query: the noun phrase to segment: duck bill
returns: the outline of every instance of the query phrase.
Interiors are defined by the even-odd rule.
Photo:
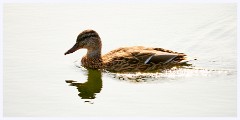
[[[66,52],[65,53],[64,55],[70,54],[78,50],[79,49],[78,44],[77,42],[73,47]]]

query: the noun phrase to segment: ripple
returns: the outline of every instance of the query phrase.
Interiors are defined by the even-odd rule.
[[[139,72],[135,73],[109,73],[111,72],[107,73],[114,78],[125,81],[134,82],[147,82],[159,80],[167,80],[165,79],[171,80],[175,80],[183,78],[198,77],[207,77],[211,76],[228,75],[232,75],[233,73],[233,71],[227,70],[215,70],[196,68],[173,68],[173,69],[162,71],[164,72],[150,73],[143,73]]]
[[[164,80],[174,80],[187,78],[196,77],[206,77],[224,75],[232,75],[237,72],[233,70],[223,69],[217,69],[201,68],[194,66],[189,66],[185,67],[175,67],[171,69],[165,70],[160,72],[148,73],[137,72],[131,73],[114,73],[106,71],[103,71],[103,73],[105,73],[109,76],[113,78],[115,78],[122,81],[137,82],[146,82]],[[84,71],[88,70],[86,69],[79,64],[81,62],[76,62],[75,60],[75,66],[79,68],[83,71]],[[217,61],[211,61],[210,62],[214,63]],[[195,59],[192,61],[196,61]]]

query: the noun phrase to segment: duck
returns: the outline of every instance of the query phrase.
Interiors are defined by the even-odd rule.
[[[183,53],[175,52],[174,51],[161,48],[149,47],[139,46],[125,47],[121,47],[117,49],[111,51],[103,55],[101,54],[102,48],[102,43],[101,39],[99,35],[96,31],[91,29],[87,29],[87,30],[82,31],[77,37],[76,43],[68,50],[63,54],[65,55],[70,54],[80,49],[87,49],[87,51],[86,55],[82,57],[81,61],[81,65],[85,68],[90,69],[106,70],[106,71],[118,73],[133,72],[154,72],[172,68],[173,67],[186,65],[186,62],[182,62],[187,59],[186,58],[187,55]]]

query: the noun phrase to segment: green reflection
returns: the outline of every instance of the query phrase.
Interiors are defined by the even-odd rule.
[[[70,86],[76,86],[79,92],[78,96],[82,99],[95,99],[96,97],[96,93],[100,93],[100,92],[102,88],[102,76],[101,71],[97,70],[88,69],[88,77],[87,82],[83,83],[77,83],[76,81],[72,80],[66,80],[66,83],[70,83]]]

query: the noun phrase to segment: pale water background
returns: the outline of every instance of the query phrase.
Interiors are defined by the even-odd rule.
[[[236,67],[237,61],[237,4],[145,4],[141,3],[137,4],[109,4],[105,3],[99,4],[81,3],[83,4],[4,4],[3,19],[3,112],[5,117],[36,117],[40,116],[49,117],[84,117],[89,116],[93,117],[104,116],[138,116],[173,117],[179,116],[186,117],[235,117],[237,113],[237,71]],[[100,34],[103,44],[103,54],[119,47],[141,45],[152,47],[160,47],[186,53],[191,60],[195,58],[198,60],[190,62],[194,65],[194,69],[183,69],[170,71],[154,75],[154,78],[147,78],[142,82],[137,82],[134,80],[130,80],[114,78],[113,76],[121,76],[125,77],[130,75],[118,75],[106,73],[99,73],[95,76],[88,78],[88,71],[77,67],[75,61],[80,59],[86,53],[86,49],[67,56],[63,55],[75,42],[77,36],[81,31],[86,29],[94,29]],[[92,91],[96,98],[94,99],[81,99],[77,88],[68,84],[64,80],[74,80],[82,84],[92,77],[97,80],[96,84],[90,84],[97,89]]]

